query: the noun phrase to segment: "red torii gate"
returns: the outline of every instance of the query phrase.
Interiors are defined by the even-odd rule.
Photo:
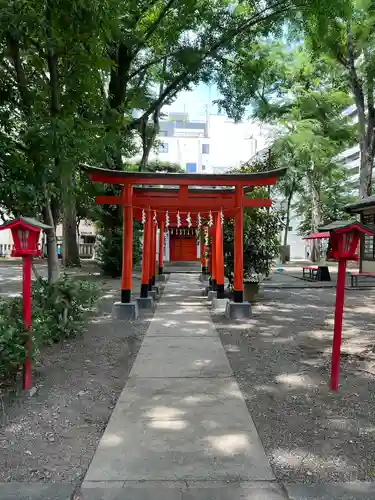
[[[170,219],[170,227],[188,227],[197,228],[198,216],[202,218],[212,220],[211,234],[213,241],[211,252],[212,258],[210,265],[213,289],[217,291],[218,298],[224,298],[224,267],[222,217],[234,217],[235,226],[234,277],[234,302],[243,302],[243,207],[267,207],[272,205],[272,199],[247,198],[246,193],[255,187],[274,185],[279,177],[283,176],[287,169],[277,169],[264,172],[232,174],[205,174],[130,172],[111,170],[84,166],[86,173],[93,182],[122,185],[121,196],[98,196],[95,201],[99,204],[123,204],[124,223],[121,303],[131,303],[132,273],[133,217],[144,222],[144,235],[142,261],[142,275],[140,297],[145,299],[155,283],[156,267],[156,234],[158,223],[160,227],[159,250],[159,273],[163,268],[163,250],[166,212]],[[180,225],[177,220],[177,214],[180,220]]]

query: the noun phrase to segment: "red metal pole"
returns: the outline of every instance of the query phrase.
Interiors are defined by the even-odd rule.
[[[218,211],[216,218],[216,270],[217,292],[217,298],[224,298],[224,266],[223,243],[223,228],[221,220],[221,215]]]
[[[339,381],[340,357],[342,334],[342,326],[343,318],[344,300],[346,277],[346,259],[339,259],[338,268],[338,273],[336,289],[336,298],[334,322],[334,330],[332,351],[331,368],[330,388],[334,391],[338,391]]]
[[[31,389],[31,335],[30,331],[31,325],[31,256],[25,256],[23,259],[23,281],[22,285],[23,299],[23,314],[24,326],[26,333],[26,340],[25,344],[26,350],[26,359],[23,368],[23,389],[27,390]]]
[[[123,187],[123,197],[125,203],[123,213],[123,248],[122,271],[121,303],[131,303],[132,277],[132,261],[133,239],[133,220],[132,197],[132,185],[128,184]]]
[[[146,222],[144,225],[143,248],[142,259],[142,266],[141,289],[140,295],[143,299],[148,297],[149,275],[150,258],[151,228],[152,223],[151,216],[151,212],[150,207],[146,212]]]
[[[158,274],[161,275],[163,274],[164,264],[164,241],[165,225],[165,221],[162,220],[160,223],[159,240],[159,265]]]
[[[233,296],[234,302],[243,302],[243,210],[242,206],[238,208],[235,216],[234,245],[234,290]]]

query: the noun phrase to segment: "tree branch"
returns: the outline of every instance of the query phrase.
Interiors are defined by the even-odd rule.
[[[59,82],[57,66],[57,57],[54,48],[52,38],[52,11],[50,3],[51,0],[47,0],[45,11],[46,21],[47,49],[47,61],[49,73],[50,95],[50,108],[52,117],[56,117],[60,112],[60,101]]]
[[[143,120],[148,118],[157,108],[163,104],[165,99],[169,97],[170,94],[174,94],[179,86],[184,80],[187,84],[191,80],[192,76],[198,67],[202,66],[203,61],[212,55],[229,41],[250,28],[267,20],[275,16],[280,15],[287,11],[291,6],[288,0],[282,0],[266,7],[238,25],[214,42],[210,47],[205,50],[202,47],[200,59],[191,67],[184,70],[166,87],[162,93],[154,102],[146,112],[139,118],[134,120],[128,124],[127,129],[135,129]],[[275,8],[272,12],[269,11]]]
[[[31,98],[28,90],[27,81],[26,75],[21,61],[19,40],[15,39],[12,35],[8,35],[8,46],[11,57],[15,71],[16,75],[17,86],[21,99],[22,107],[24,112],[26,116],[30,115]]]
[[[161,11],[160,11],[159,15],[155,20],[155,21],[151,23],[147,29],[143,38],[143,39],[135,50],[135,54],[137,54],[144,46],[150,38],[156,31],[169,11],[172,7],[174,3],[178,1],[179,0],[168,0],[168,1]]]
[[[366,123],[365,102],[362,82],[357,72],[355,65],[355,55],[350,23],[348,21],[347,26],[347,39],[348,61],[349,65],[348,66],[349,74],[352,86],[352,90],[354,95],[355,100],[358,114],[359,122],[361,133],[361,137],[365,138],[366,134]]]
[[[147,70],[148,68],[161,62],[167,57],[169,58],[178,55],[181,51],[181,49],[176,50],[176,51],[156,57],[150,61],[141,65],[135,70],[128,75],[128,80],[130,80],[140,73]]]

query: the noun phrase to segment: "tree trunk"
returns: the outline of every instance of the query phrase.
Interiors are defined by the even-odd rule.
[[[372,188],[372,172],[374,161],[374,148],[373,144],[374,140],[373,138],[370,145],[367,140],[362,140],[360,143],[360,179],[359,194],[360,198],[365,198],[371,196]]]
[[[310,192],[311,206],[311,229],[313,233],[318,231],[321,221],[320,194],[317,185],[316,179],[314,179],[314,166],[312,166],[312,170],[308,174],[308,183]],[[317,240],[313,238],[312,245],[311,258],[312,262],[317,262],[320,258],[320,253]]]
[[[146,121],[141,123],[140,127],[140,131],[142,142],[142,157],[139,164],[139,171],[141,172],[146,170],[147,165],[150,153],[155,140],[156,135],[156,131],[154,130],[153,126]]]
[[[284,235],[283,246],[287,246],[288,242],[288,230],[290,222],[290,216],[291,204],[294,192],[293,190],[288,197],[287,201],[286,216],[285,226]]]
[[[64,205],[63,222],[63,249],[62,254],[64,267],[69,267],[80,266],[79,250],[77,238],[77,225],[76,210],[74,200],[70,200]]]
[[[52,213],[51,206],[48,200],[43,210],[43,219],[45,224],[50,225],[52,229],[46,230],[47,248],[48,277],[49,283],[55,283],[59,278],[60,268],[58,259],[57,248],[57,240],[56,236],[55,223],[53,219]]]

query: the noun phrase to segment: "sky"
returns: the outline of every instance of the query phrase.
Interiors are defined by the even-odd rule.
[[[217,106],[212,104],[213,100],[218,99],[219,94],[215,86],[208,86],[204,84],[200,84],[191,91],[184,91],[179,94],[177,99],[172,105],[164,107],[162,111],[166,113],[170,111],[177,112],[188,112],[190,120],[204,120],[208,110],[212,114],[218,113]]]

